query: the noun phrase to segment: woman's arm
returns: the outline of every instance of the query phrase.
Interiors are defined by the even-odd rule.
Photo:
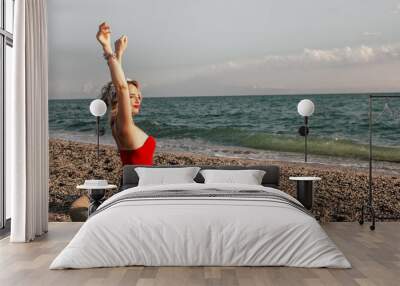
[[[105,56],[106,56],[113,84],[116,91],[118,103],[118,108],[116,124],[116,130],[119,137],[124,145],[132,145],[132,131],[134,126],[130,101],[128,84],[127,84],[124,72],[120,63],[117,58],[113,53],[110,42],[110,27],[106,23],[102,23],[99,27],[99,30],[96,37],[101,44],[103,48]],[[117,42],[122,41],[123,35],[116,43],[117,47]]]
[[[127,48],[128,40],[127,36],[122,36],[117,42],[116,40],[115,47],[115,52],[117,59],[122,66],[122,56],[126,49]]]

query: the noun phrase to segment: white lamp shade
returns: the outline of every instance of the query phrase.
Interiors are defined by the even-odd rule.
[[[102,116],[106,113],[107,109],[106,103],[102,100],[100,99],[96,99],[92,101],[90,105],[90,111],[93,116]]]
[[[315,108],[314,104],[311,100],[307,99],[304,99],[299,102],[297,107],[298,113],[302,116],[311,116],[314,112]]]

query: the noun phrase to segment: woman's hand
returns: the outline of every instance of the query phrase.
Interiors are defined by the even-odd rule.
[[[106,22],[102,22],[104,23],[100,24],[99,29],[96,35],[97,40],[98,40],[104,49],[104,50],[112,52],[110,38],[111,40],[111,32],[110,27]]]
[[[121,59],[122,55],[126,49],[128,44],[128,37],[124,35],[123,35],[116,41],[115,42],[115,51],[116,55],[119,60]]]

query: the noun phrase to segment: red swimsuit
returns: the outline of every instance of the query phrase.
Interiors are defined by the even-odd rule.
[[[153,165],[153,155],[155,150],[156,144],[155,138],[149,135],[146,140],[142,146],[136,149],[128,150],[119,150],[121,159],[123,165]]]

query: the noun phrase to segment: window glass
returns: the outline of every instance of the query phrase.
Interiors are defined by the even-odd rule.
[[[12,47],[6,45],[6,52],[5,65],[6,63],[5,72],[5,98],[10,98],[12,90],[12,86],[11,84],[12,80],[13,64],[13,52]],[[6,189],[5,200],[6,219],[10,218],[11,216],[11,195],[10,190]]]
[[[4,36],[0,34],[0,65],[1,63],[0,70],[0,141],[0,161],[1,165],[0,166],[0,228],[3,228],[5,219],[4,217],[5,213],[4,214],[5,206],[5,197],[3,185],[5,184],[3,182],[4,178],[4,171],[2,167],[3,165],[3,155],[1,150],[3,149],[2,143],[3,141],[3,113],[4,109],[3,104],[3,81],[4,75],[2,71],[3,71],[4,60],[2,56],[3,52]]]
[[[2,23],[3,11],[2,9],[3,9],[2,5],[3,6],[2,4],[3,0],[0,0],[0,29],[4,28],[2,27]]]
[[[14,13],[14,0],[5,0],[5,19],[6,21],[5,26],[5,30],[6,30],[11,33],[13,33],[13,29]]]

